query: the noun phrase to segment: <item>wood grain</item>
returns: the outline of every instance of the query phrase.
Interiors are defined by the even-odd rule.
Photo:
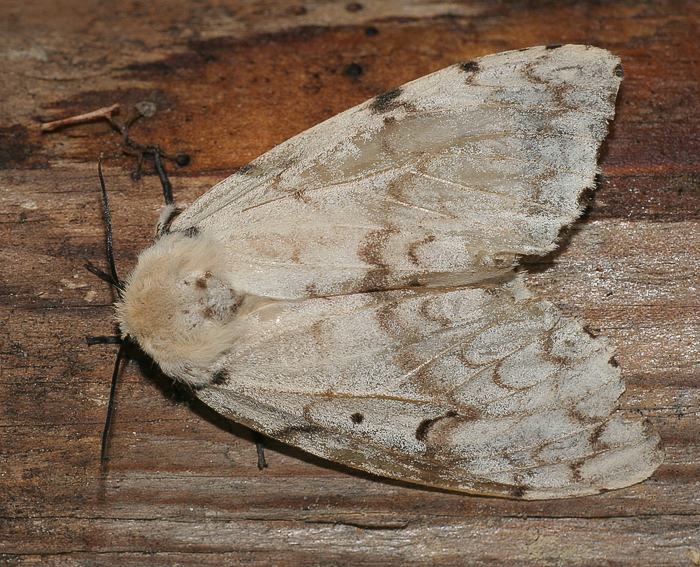
[[[5,0],[0,25],[0,101],[0,452],[0,563],[15,565],[390,565],[691,565],[700,563],[700,416],[699,193],[700,166],[698,9],[694,2],[385,2],[255,2],[183,1],[29,3]],[[110,290],[81,267],[86,259],[104,266],[103,231],[97,196],[96,157],[104,151],[120,269],[126,273],[152,235],[160,204],[157,178],[130,179],[133,161],[121,155],[118,138],[102,123],[41,135],[38,123],[119,103],[125,108],[145,99],[156,103],[158,112],[135,127],[136,139],[193,155],[192,165],[171,171],[178,200],[187,202],[254,157],[292,135],[371,96],[454,62],[510,48],[568,42],[596,44],[621,56],[625,72],[615,123],[601,160],[601,183],[584,219],[565,235],[561,252],[527,262],[530,285],[613,343],[628,387],[621,406],[648,416],[661,431],[667,460],[649,481],[631,488],[578,500],[527,502],[472,497],[412,487],[353,472],[274,443],[268,451],[269,469],[259,473],[249,433],[196,403],[188,403],[145,362],[130,364],[120,384],[109,471],[99,474],[99,446],[114,348],[85,346],[84,336],[113,332]]]

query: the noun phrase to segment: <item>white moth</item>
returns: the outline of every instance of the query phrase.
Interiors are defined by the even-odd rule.
[[[193,386],[198,397],[218,412],[253,429],[327,459],[386,477],[471,493],[529,499],[580,496],[631,485],[648,477],[662,461],[659,436],[638,415],[626,416],[615,408],[624,386],[605,340],[590,337],[577,321],[564,317],[553,304],[532,296],[514,270],[521,256],[546,254],[555,248],[560,230],[579,217],[581,191],[594,185],[597,153],[611,119],[622,73],[618,57],[591,46],[565,45],[509,51],[452,66],[409,83],[344,112],[279,145],[212,188],[172,221],[140,256],[116,308],[121,331],[150,355],[167,375]]]

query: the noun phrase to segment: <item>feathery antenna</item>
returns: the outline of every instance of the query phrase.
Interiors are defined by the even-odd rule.
[[[115,288],[119,297],[122,297],[124,290],[124,283],[120,280],[117,272],[113,249],[113,238],[111,214],[107,192],[102,169],[102,154],[98,160],[98,175],[100,183],[103,220],[105,224],[106,236],[106,249],[110,272],[107,273],[88,262],[84,266],[92,273]],[[108,460],[107,455],[115,405],[115,398],[119,374],[126,354],[127,342],[117,335],[109,337],[86,337],[88,345],[99,344],[120,344],[113,370],[106,417],[101,438],[101,467],[103,468]]]
[[[143,145],[131,138],[129,131],[132,125],[142,117],[150,117],[156,112],[156,106],[151,102],[144,101],[134,106],[137,113],[123,122],[118,121],[113,117],[121,110],[118,104],[41,125],[42,133],[98,120],[106,120],[122,138],[122,151],[127,154],[137,156],[137,170],[131,175],[135,179],[140,177],[142,165],[145,157],[152,157],[155,169],[161,183],[166,206],[174,204],[171,184],[164,166],[163,160],[171,160],[180,167],[187,166],[191,160],[189,154],[181,153],[173,155],[166,153],[157,145]],[[122,299],[126,284],[119,278],[114,257],[111,212],[102,167],[103,156],[101,154],[98,160],[98,174],[101,191],[102,214],[106,232],[106,249],[109,266],[109,274],[88,261],[85,265],[86,269],[116,289],[118,297]],[[130,340],[128,336],[123,338],[117,335],[86,337],[87,344],[120,344],[113,372],[106,418],[101,441],[101,464],[103,468],[107,460],[108,445],[115,405],[115,398],[118,379]],[[169,221],[179,212],[173,205]]]
[[[126,344],[122,343],[118,351],[113,370],[107,412],[101,439],[101,465],[103,468],[108,460],[107,455],[112,421],[114,412],[115,402],[115,397],[118,379],[121,367],[121,362],[124,357],[126,349]]]
[[[111,284],[115,287],[120,298],[121,298],[124,288],[123,282],[119,278],[117,272],[114,258],[111,213],[102,168],[102,154],[98,160],[98,174],[101,188],[102,206],[103,220],[104,218],[106,233],[106,249],[111,275]],[[88,267],[91,272],[104,279],[97,269],[94,270]]]

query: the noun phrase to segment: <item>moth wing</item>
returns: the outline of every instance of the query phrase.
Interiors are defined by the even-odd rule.
[[[612,117],[621,74],[618,58],[604,50],[588,46],[568,45],[552,49],[541,47],[501,53],[445,68],[352,108],[280,144],[208,191],[173,222],[174,231],[194,227],[214,235],[237,268],[233,283],[241,291],[269,297],[294,298],[395,288],[410,285],[458,285],[485,280],[510,270],[521,254],[542,254],[554,248],[559,230],[580,215],[580,192],[594,184],[597,152]]]
[[[624,389],[618,369],[608,363],[612,353],[602,340],[590,337],[577,322],[563,316],[551,303],[530,298],[518,281],[490,289],[406,290],[268,304],[242,321],[242,331],[223,362],[213,384],[198,391],[197,395],[221,414],[319,456],[386,477],[472,493],[531,499],[579,496],[630,485],[647,478],[662,460],[658,435],[636,414],[628,416],[616,410],[618,398]]]

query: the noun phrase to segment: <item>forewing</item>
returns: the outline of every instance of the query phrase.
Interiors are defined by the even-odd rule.
[[[605,343],[588,335],[577,322],[566,318],[550,303],[531,299],[518,282],[486,289],[395,291],[271,304],[249,315],[211,386],[198,391],[198,396],[222,414],[313,454],[383,476],[466,492],[531,499],[578,496],[634,484],[648,477],[661,461],[658,436],[637,415],[627,416],[615,410],[624,387],[618,370],[608,362],[612,355]]]
[[[521,254],[542,254],[552,249],[560,229],[578,216],[580,192],[594,183],[597,152],[612,117],[621,73],[618,59],[609,52],[588,46],[569,45],[553,48],[540,47],[502,53],[445,68],[350,109],[276,147],[205,193],[172,224],[175,231],[192,227],[211,232],[225,246],[233,265],[237,266],[234,284],[241,291],[269,297],[290,298],[330,295],[418,285],[443,286],[483,281],[508,271]]]

